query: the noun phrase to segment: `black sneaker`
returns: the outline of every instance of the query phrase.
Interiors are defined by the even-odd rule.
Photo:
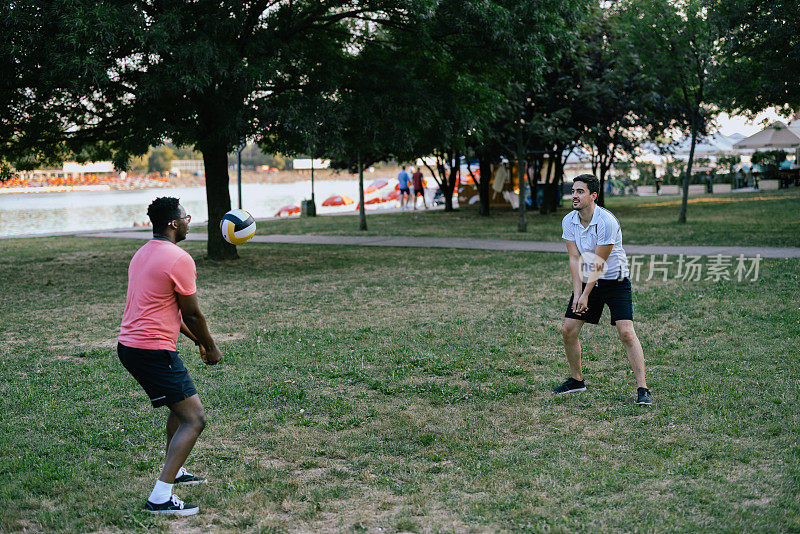
[[[561,385],[552,391],[556,394],[564,394],[568,393],[585,391],[586,389],[585,382],[582,380],[578,381],[571,377]]]
[[[199,509],[197,505],[185,503],[176,496],[172,494],[171,498],[164,503],[156,504],[146,500],[145,510],[152,514],[176,515],[183,516],[190,516],[198,513]]]
[[[652,401],[650,391],[649,389],[641,387],[637,388],[637,398],[636,405],[651,405]]]
[[[206,479],[192,474],[184,471],[184,473],[175,479],[174,484],[191,485],[206,483],[207,481]]]

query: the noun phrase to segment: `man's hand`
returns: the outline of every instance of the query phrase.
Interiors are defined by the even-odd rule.
[[[210,350],[205,349],[201,344],[200,351],[201,357],[206,365],[214,365],[220,361],[221,361],[222,357],[221,351],[216,347]]]
[[[580,315],[588,311],[588,295],[582,293],[578,299],[573,301],[573,311],[576,315]]]

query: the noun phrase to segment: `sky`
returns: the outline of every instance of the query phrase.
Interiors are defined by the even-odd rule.
[[[762,130],[774,121],[779,120],[787,124],[791,120],[779,116],[772,108],[767,111],[760,113],[752,120],[742,116],[730,116],[725,113],[721,113],[717,119],[718,130],[724,135],[730,135],[736,133],[740,133],[746,136],[752,135]],[[715,131],[712,127],[710,130]]]

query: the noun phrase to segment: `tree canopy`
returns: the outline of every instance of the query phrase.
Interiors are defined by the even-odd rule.
[[[71,157],[81,160],[113,158],[118,168],[166,143],[199,151],[204,159],[210,228],[231,208],[228,187],[228,153],[247,139],[272,153],[325,155],[352,169],[383,159],[409,160],[435,154],[439,160],[434,173],[450,210],[461,155],[478,154],[484,179],[491,163],[514,159],[523,170],[550,160],[547,211],[552,207],[567,155],[578,145],[588,149],[601,181],[618,156],[631,153],[642,140],[671,128],[691,134],[693,145],[719,107],[735,111],[800,106],[800,93],[790,64],[800,47],[798,21],[790,1],[730,0],[710,5],[703,0],[628,0],[610,4],[596,0],[544,3],[532,0],[256,0],[222,3],[210,0],[159,2],[152,0],[17,0],[0,4],[0,58],[5,76],[0,81],[0,180],[12,165],[18,169]],[[213,259],[235,258],[237,251],[216,232],[209,232],[208,252]],[[488,213],[487,180],[481,183],[482,214]],[[163,151],[151,152],[153,168],[164,168]],[[690,157],[680,220],[685,221]],[[524,230],[524,204],[519,227]]]
[[[715,88],[717,102],[727,111],[753,114],[773,106],[788,113],[800,111],[800,85],[797,74],[797,59],[800,55],[800,7],[795,0],[727,0],[715,3],[710,15],[719,28],[722,51],[720,56],[719,82]]]
[[[651,123],[653,131],[658,132],[671,128],[688,133],[691,139],[690,152],[683,181],[683,196],[678,222],[686,223],[687,201],[695,148],[698,137],[706,133],[707,127],[717,110],[710,95],[710,86],[715,82],[714,75],[719,56],[719,42],[718,29],[709,18],[708,9],[703,0],[686,0],[679,3],[669,0],[630,0],[623,8],[629,34],[636,49],[641,56],[643,69],[653,84],[653,89],[658,103]]]
[[[5,91],[5,97],[23,107],[11,113],[11,129],[20,137],[15,146],[31,150],[38,145],[54,155],[60,142],[74,151],[89,147],[112,156],[119,167],[125,167],[131,155],[145,154],[150,146],[169,140],[178,145],[193,145],[204,157],[210,228],[215,228],[229,207],[227,153],[246,139],[261,140],[280,115],[276,106],[286,91],[324,92],[330,73],[343,58],[356,53],[366,25],[400,24],[409,12],[410,3],[403,0],[262,1],[221,3],[210,0],[187,2],[130,2],[122,0],[52,0],[41,2],[30,0],[7,5],[4,13],[20,38],[36,36],[45,41],[44,52],[32,50],[31,44],[3,48],[3,57],[21,71],[31,70],[32,74],[21,77],[21,87]],[[219,259],[236,257],[235,247],[226,243],[218,232],[209,232],[208,255]],[[36,144],[33,138],[46,139],[49,134],[58,142]],[[41,95],[29,93],[31,87],[41,88]]]

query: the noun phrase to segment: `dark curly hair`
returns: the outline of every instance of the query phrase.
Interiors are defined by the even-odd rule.
[[[599,193],[600,187],[600,183],[598,179],[594,175],[590,174],[583,174],[574,178],[574,181],[580,181],[586,183],[588,191],[591,193]]]
[[[171,221],[180,218],[179,199],[172,197],[161,197],[155,199],[149,206],[147,212],[152,224],[154,234],[163,234],[167,227]]]

